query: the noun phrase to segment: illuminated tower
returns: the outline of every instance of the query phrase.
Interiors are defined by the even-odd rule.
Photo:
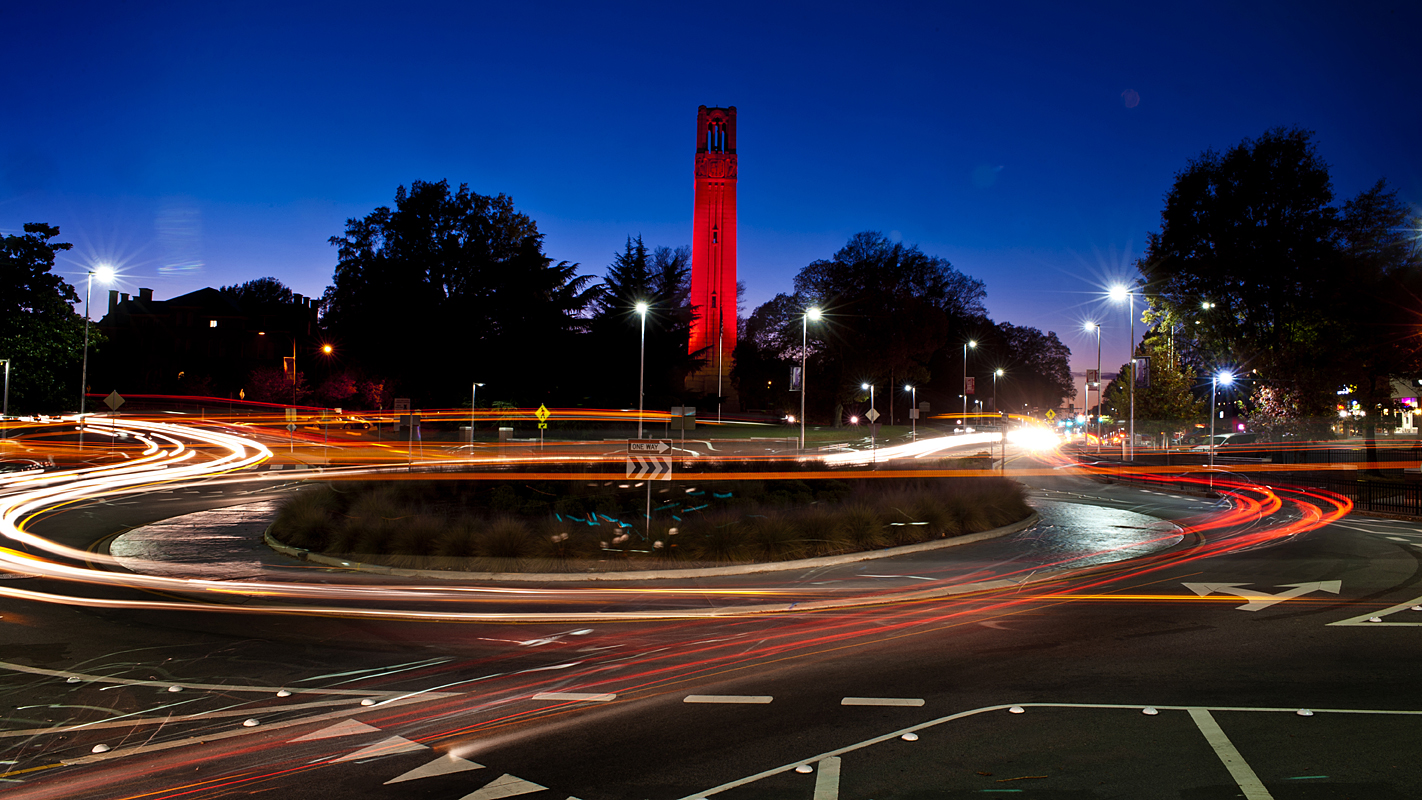
[[[687,379],[687,390],[713,395],[731,396],[733,392],[729,378],[737,330],[737,280],[736,193],[737,171],[735,106],[714,109],[702,105],[698,109],[695,165],[694,224],[692,247],[691,301],[698,314],[690,334],[690,353],[705,352],[707,365]]]

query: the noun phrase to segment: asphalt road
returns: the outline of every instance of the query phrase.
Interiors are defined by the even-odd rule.
[[[814,798],[966,798],[998,793],[1041,798],[1416,798],[1422,793],[1422,692],[1418,681],[1422,535],[1415,524],[1351,517],[1319,529],[1255,541],[1240,550],[1207,550],[1210,543],[1244,540],[1262,524],[1246,521],[1196,536],[1169,552],[1011,588],[893,605],[742,618],[559,625],[372,621],[347,617],[85,609],[0,598],[0,758],[5,798],[205,798],[251,796],[330,798]],[[281,496],[275,485],[159,493],[138,504],[77,507],[38,525],[39,531],[87,545],[128,526],[204,508]],[[1200,498],[1095,483],[1065,476],[1031,480],[1039,497],[1192,521],[1204,511]],[[971,545],[946,551],[958,559],[990,561]],[[1280,516],[1307,516],[1286,503]],[[44,582],[14,578],[6,588]]]

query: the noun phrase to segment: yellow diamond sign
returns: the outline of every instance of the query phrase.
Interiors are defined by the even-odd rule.
[[[547,409],[546,405],[541,404],[535,413],[540,423],[546,423],[547,419],[551,416],[551,412]]]

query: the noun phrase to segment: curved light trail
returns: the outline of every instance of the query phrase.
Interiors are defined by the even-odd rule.
[[[179,599],[76,598],[57,593],[0,587],[0,595],[37,602],[117,608],[268,614],[303,614],[386,620],[520,622],[686,619],[814,609],[831,600],[833,605],[875,605],[945,596],[940,586],[859,591],[853,599],[829,589],[808,600],[803,586],[789,591],[778,588],[675,588],[671,587],[546,589],[509,586],[439,586],[361,581],[219,580],[137,574],[116,568],[114,559],[65,546],[26,530],[26,524],[71,503],[211,478],[253,466],[271,457],[270,449],[250,438],[208,428],[139,419],[105,420],[101,426],[85,426],[89,432],[117,437],[119,430],[145,446],[137,459],[40,474],[24,473],[0,478],[0,533],[11,545],[0,549],[0,569],[17,574],[165,594]],[[1327,493],[1267,488],[1216,478],[1212,485],[1234,499],[1230,510],[1185,522],[1185,531],[1196,538],[1227,530],[1230,534],[1160,560],[1171,563],[1267,544],[1320,526],[1347,514],[1351,504]],[[877,450],[878,460],[919,458],[949,449],[1001,441],[998,432],[929,438]],[[1096,553],[1022,571],[988,576],[954,575],[958,585],[989,577],[1001,583],[1024,582],[1034,574],[1071,569]],[[663,605],[663,609],[579,611],[565,606],[621,599]],[[552,604],[543,612],[497,612],[468,607],[487,602],[508,603],[511,599]],[[734,598],[736,605],[695,608],[668,602],[674,598]],[[828,464],[852,463],[868,454],[862,451],[825,457]],[[369,466],[345,470],[341,477],[367,477],[383,468]],[[774,479],[778,473],[730,474],[713,476]],[[1138,570],[1150,569],[1150,558],[1132,560]],[[1050,446],[1056,441],[1040,436],[1029,445]],[[457,604],[457,609],[428,608],[428,604]],[[408,473],[399,477],[427,479],[433,475]],[[803,478],[817,473],[791,472],[783,476]],[[851,475],[877,476],[885,473],[855,471]],[[556,477],[581,480],[588,476],[563,474]],[[805,601],[786,605],[786,595]],[[486,477],[527,477],[502,473]],[[235,605],[234,599],[259,602]],[[824,474],[844,478],[845,472]]]

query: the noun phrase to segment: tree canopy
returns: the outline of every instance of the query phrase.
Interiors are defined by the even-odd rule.
[[[1225,367],[1251,373],[1258,400],[1277,412],[1321,421],[1332,417],[1339,387],[1354,386],[1366,408],[1376,410],[1390,394],[1390,380],[1418,370],[1415,330],[1420,308],[1416,223],[1406,205],[1381,182],[1337,208],[1328,167],[1319,156],[1310,131],[1278,128],[1219,153],[1210,149],[1188,163],[1168,193],[1159,231],[1150,234],[1146,254],[1138,263],[1157,326],[1167,329],[1183,360],[1204,375]]]
[[[21,413],[77,408],[84,320],[72,307],[80,300],[75,288],[53,273],[56,253],[72,248],[69,243],[51,241],[60,234],[59,228],[41,223],[26,223],[23,235],[6,235],[0,242],[0,358],[11,358],[10,412]]]
[[[568,372],[555,367],[556,360],[568,357],[583,314],[596,297],[590,276],[578,276],[576,263],[556,262],[542,253],[542,237],[532,219],[516,210],[510,197],[477,195],[464,185],[451,192],[448,182],[417,182],[397,188],[394,209],[382,206],[363,218],[348,220],[345,235],[330,238],[339,253],[332,284],[323,296],[323,322],[346,359],[372,366],[375,372],[392,375],[401,392],[413,395],[420,404],[454,404],[474,381],[487,382],[524,404],[536,404],[562,383]]]

